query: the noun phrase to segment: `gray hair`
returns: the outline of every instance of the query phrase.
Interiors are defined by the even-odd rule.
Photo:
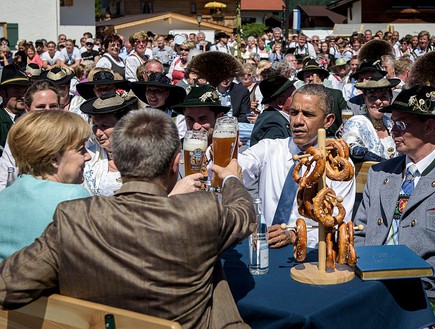
[[[334,102],[333,98],[331,94],[323,85],[319,84],[305,84],[300,88],[296,91],[294,95],[298,94],[319,96],[320,101],[319,104],[320,107],[323,111],[325,116],[332,113],[333,103]]]
[[[122,177],[139,178],[146,180],[164,179],[167,177],[172,161],[181,148],[178,131],[175,125],[169,116],[165,113],[159,110],[151,109],[133,111],[121,118],[115,127],[112,137],[112,148],[114,161]]]

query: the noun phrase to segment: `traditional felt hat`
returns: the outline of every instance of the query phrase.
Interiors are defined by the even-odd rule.
[[[303,76],[305,72],[311,72],[317,74],[322,80],[328,77],[329,76],[329,72],[321,68],[317,62],[313,59],[309,59],[304,65],[302,69],[302,70],[297,73],[297,77],[298,79],[303,81],[304,80]]]
[[[390,89],[395,86],[399,84],[401,80],[397,78],[388,79],[384,77],[378,78],[380,79],[374,78],[372,76],[372,78],[363,82],[360,82],[355,84],[355,88],[362,90],[373,90]]]
[[[24,73],[20,71],[16,65],[12,64],[11,64],[9,65],[8,65],[3,68],[0,82],[0,86],[2,87],[8,85],[29,85],[30,83],[29,79],[28,78]]]
[[[40,78],[42,71],[38,64],[34,63],[28,63],[26,67],[26,69],[25,73],[29,78],[36,79],[40,79]]]
[[[230,110],[230,106],[221,106],[221,100],[215,88],[209,85],[203,85],[205,86],[193,87],[182,103],[173,106],[173,108],[183,114],[185,107],[208,107],[212,110],[217,113],[226,113]]]
[[[58,86],[63,85],[69,83],[74,76],[74,72],[70,69],[66,67],[55,67],[50,70],[42,72],[40,76],[43,79],[47,79],[51,81],[56,85]]]
[[[233,78],[243,72],[243,67],[240,61],[233,56],[227,53],[216,51],[208,51],[195,56],[189,63],[186,69],[187,71],[197,73],[199,77],[203,78],[209,82],[215,88],[223,81],[227,79]]]
[[[111,84],[115,85],[117,89],[120,89],[128,91],[130,90],[129,84],[127,80],[116,80],[112,71],[107,70],[103,70],[95,73],[92,78],[92,81],[89,81],[77,84],[76,88],[78,93],[85,99],[90,99],[96,96],[93,89],[95,85],[107,85]]]
[[[218,40],[222,38],[230,38],[230,36],[224,32],[220,31],[222,32],[218,32],[215,36],[215,40]]]
[[[80,110],[84,113],[91,115],[101,115],[119,112],[127,112],[131,110],[133,105],[138,102],[136,97],[128,97],[126,93],[122,95],[116,93],[114,94],[104,94],[99,97],[95,97],[86,101],[80,106]]]
[[[149,86],[163,87],[169,91],[169,95],[166,100],[165,105],[168,108],[174,105],[182,102],[186,95],[185,89],[181,87],[172,85],[170,79],[165,75],[161,73],[152,73],[149,77],[149,81],[139,81],[130,83],[131,88],[136,96],[141,100],[146,103],[148,103],[146,96],[146,91]]]
[[[335,64],[329,68],[332,70],[336,68],[341,66],[345,66],[349,64],[348,63],[346,59],[342,57],[337,59],[336,58]]]
[[[435,88],[433,87],[421,85],[417,85],[409,89],[403,89],[397,96],[392,104],[379,110],[381,112],[385,112],[389,113],[393,111],[397,111],[402,112],[424,116],[427,116],[433,118],[435,117]]]
[[[269,103],[287,90],[295,84],[295,80],[291,80],[281,75],[272,75],[267,78],[261,81],[259,85],[261,92],[263,96],[262,104]]]
[[[414,64],[412,68],[409,76],[408,85],[411,87],[421,85],[429,85],[435,88],[435,52],[431,51],[425,54],[417,59]]]
[[[384,76],[388,73],[386,71],[382,70],[381,65],[381,61],[379,60],[366,60],[361,63],[358,68],[357,71],[350,76],[353,79],[358,80],[360,74],[365,72],[369,72],[378,73],[374,75],[376,76]]]

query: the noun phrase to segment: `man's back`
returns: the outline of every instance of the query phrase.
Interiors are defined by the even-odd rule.
[[[35,296],[45,289],[59,285],[61,294],[135,311],[180,322],[186,328],[207,328],[217,321],[222,322],[222,314],[213,314],[213,304],[220,302],[213,299],[213,275],[220,251],[249,235],[252,230],[255,217],[251,199],[241,183],[236,179],[230,177],[226,183],[221,205],[212,193],[204,192],[167,197],[166,192],[156,184],[144,182],[128,182],[112,197],[95,197],[61,204],[55,214],[54,224],[50,225],[42,237],[24,252],[14,256],[8,264],[0,267],[5,282],[0,282],[0,299],[5,307],[19,306],[27,298],[21,294],[14,295],[11,291],[17,291],[17,286]],[[36,277],[44,279],[30,286],[22,286]],[[232,298],[229,289],[224,299]],[[227,318],[227,324],[235,319]],[[29,261],[23,263],[23,256]],[[20,267],[13,264],[25,264]]]

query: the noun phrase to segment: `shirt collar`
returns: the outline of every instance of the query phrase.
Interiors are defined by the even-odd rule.
[[[432,162],[435,158],[435,150],[433,150],[433,151],[421,160],[416,163],[415,164],[418,170],[418,175],[421,175]],[[407,156],[406,157],[406,169],[413,163],[411,159]]]

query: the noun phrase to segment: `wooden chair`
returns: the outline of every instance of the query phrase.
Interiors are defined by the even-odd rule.
[[[363,193],[365,185],[367,181],[367,178],[368,172],[371,166],[378,163],[379,162],[371,161],[364,161],[366,162],[356,163],[355,166],[355,171],[356,189],[356,193]]]
[[[23,307],[16,310],[6,311],[0,311],[0,329],[82,329],[86,328],[103,329],[134,329],[138,328],[155,329],[181,329],[181,325],[176,322],[166,320],[130,311],[104,305],[60,295],[52,295],[49,297],[42,297],[35,301]],[[115,325],[112,325],[110,319],[114,320]]]
[[[353,216],[356,216],[355,215],[363,197],[363,193],[365,185],[367,181],[368,172],[371,166],[378,163],[379,162],[371,161],[367,161],[365,162],[356,163],[355,166],[355,172],[356,192],[355,201],[353,209]]]

